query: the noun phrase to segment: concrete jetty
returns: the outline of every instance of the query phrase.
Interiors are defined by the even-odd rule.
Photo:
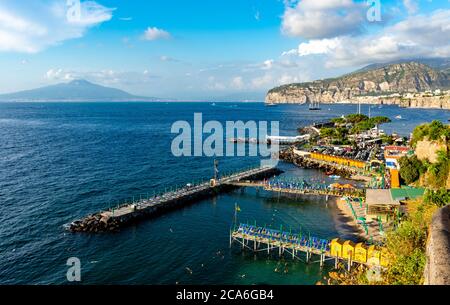
[[[136,222],[140,220],[154,216],[163,212],[214,196],[220,193],[238,188],[232,182],[260,180],[273,177],[282,173],[278,168],[270,167],[259,167],[218,179],[213,179],[209,182],[194,186],[188,185],[181,189],[150,198],[141,200],[136,203],[129,204],[116,208],[90,215],[80,220],[72,222],[67,228],[72,232],[84,232],[88,233],[111,232],[117,231],[121,228]]]

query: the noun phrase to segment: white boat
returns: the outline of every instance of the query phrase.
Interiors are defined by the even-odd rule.
[[[316,111],[321,110],[320,106],[320,102],[311,102],[309,106],[309,110],[312,111]]]
[[[399,120],[403,119],[402,118],[402,116],[401,115],[397,115],[395,118]]]

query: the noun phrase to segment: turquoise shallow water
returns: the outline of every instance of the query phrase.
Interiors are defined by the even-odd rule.
[[[265,108],[262,104],[242,104],[154,103],[113,103],[69,104],[56,103],[28,104],[0,103],[0,258],[0,284],[66,284],[66,260],[74,255],[82,261],[82,284],[241,284],[267,283],[272,284],[312,284],[324,275],[317,265],[307,265],[286,259],[281,272],[274,272],[275,268],[282,266],[275,257],[243,253],[236,247],[229,249],[229,230],[236,202],[241,206],[240,220],[262,224],[297,228],[323,238],[335,237],[337,233],[333,219],[334,210],[321,201],[307,202],[286,198],[277,198],[267,193],[250,190],[240,190],[207,200],[144,222],[113,235],[74,235],[63,231],[63,225],[73,220],[130,198],[162,190],[167,186],[177,185],[212,176],[212,159],[204,157],[176,158],[171,155],[170,146],[173,136],[170,132],[171,123],[180,119],[192,121],[194,112],[202,112],[205,120],[279,120],[283,134],[294,135],[298,127],[320,120],[354,112],[357,106],[341,105],[326,107],[320,112],[309,112],[306,106],[285,106]],[[405,109],[386,107],[372,109],[372,115],[384,114],[392,118],[394,123],[383,126],[384,130],[408,134],[416,124],[436,119],[447,120],[450,116],[449,111]],[[243,168],[258,163],[258,158],[220,158],[221,171]],[[286,164],[281,164],[287,175],[323,180],[318,172],[301,170]],[[192,269],[192,275],[186,271],[186,267]],[[403,120],[394,120],[400,114]]]

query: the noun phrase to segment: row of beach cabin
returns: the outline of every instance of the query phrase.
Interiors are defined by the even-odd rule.
[[[337,238],[330,241],[330,255],[333,257],[337,257],[345,259],[351,259],[351,261],[363,264],[387,267],[389,262],[387,249],[374,245],[367,246],[365,243],[358,243],[356,244],[351,241],[347,240],[342,240]]]

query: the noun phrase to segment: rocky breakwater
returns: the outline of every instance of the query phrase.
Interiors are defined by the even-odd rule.
[[[84,219],[75,221],[69,225],[68,229],[72,232],[77,233],[90,233],[111,232],[115,232],[119,230],[120,226],[120,219],[109,217],[98,213],[85,217]]]
[[[76,233],[90,233],[111,232],[115,232],[119,231],[120,225],[121,227],[120,219],[111,217],[98,213],[86,217],[80,220],[75,221],[71,223],[68,227],[69,231]]]
[[[344,178],[350,178],[353,176],[358,174],[356,170],[355,171],[339,167],[314,160],[313,159],[300,156],[294,153],[294,148],[292,147],[280,152],[279,156],[281,160],[291,163],[299,167],[310,169],[318,169],[327,173],[331,175],[336,175],[340,176]]]

